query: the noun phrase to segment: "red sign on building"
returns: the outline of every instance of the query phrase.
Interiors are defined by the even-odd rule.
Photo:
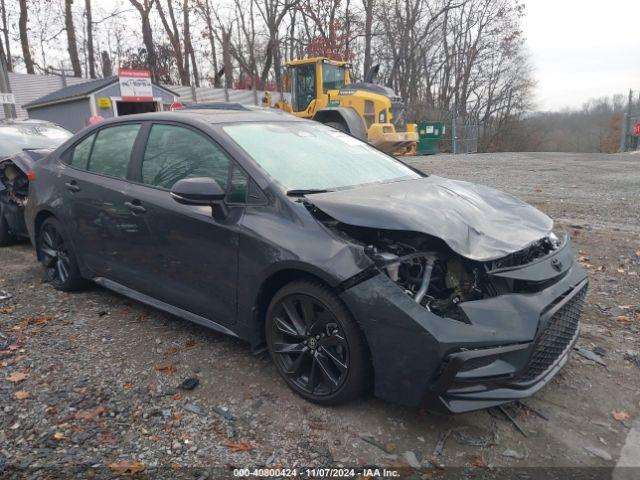
[[[634,125],[633,134],[635,136],[636,136],[640,137],[640,122],[638,122]]]
[[[153,95],[151,77],[150,72],[145,70],[119,69],[118,73],[121,97],[123,101],[138,102],[153,101]]]

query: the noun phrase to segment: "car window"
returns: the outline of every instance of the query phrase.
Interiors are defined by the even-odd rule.
[[[103,128],[97,134],[89,160],[87,170],[92,172],[120,178],[126,178],[130,158],[137,135],[140,128],[140,124],[128,124],[111,127]]]
[[[87,168],[88,161],[91,150],[95,136],[95,134],[93,134],[83,140],[74,147],[68,157],[68,163],[76,168],[85,169]]]
[[[142,181],[146,184],[171,189],[174,184],[181,179],[197,177],[213,177],[223,189],[227,188],[230,160],[224,152],[215,144],[203,135],[188,128],[171,125],[156,124],[152,126],[145,152],[142,165]]]
[[[226,200],[230,203],[246,203],[247,192],[248,188],[248,179],[244,172],[238,167],[234,165],[232,168],[230,188]]]

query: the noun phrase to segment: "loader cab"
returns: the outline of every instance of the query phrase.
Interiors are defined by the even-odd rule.
[[[317,109],[327,107],[329,102],[328,92],[332,90],[340,90],[350,83],[348,63],[331,61],[324,57],[292,61],[287,64],[290,70],[292,100],[291,104],[293,112],[299,116],[308,117],[312,116]]]

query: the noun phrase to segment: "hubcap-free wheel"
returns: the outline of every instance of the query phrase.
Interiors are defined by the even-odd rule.
[[[293,294],[282,299],[275,308],[272,323],[272,349],[274,360],[283,374],[299,389],[313,396],[328,396],[340,389],[348,374],[350,362],[350,350],[343,331],[333,313],[318,299],[306,294]]]
[[[38,255],[40,260],[44,266],[47,278],[55,288],[64,291],[72,291],[80,289],[84,286],[85,282],[80,274],[73,249],[67,236],[63,230],[62,224],[55,218],[52,217],[45,220],[38,231],[37,240]]]
[[[40,249],[42,261],[45,267],[47,277],[50,282],[64,284],[69,277],[70,267],[69,253],[66,247],[64,239],[58,230],[52,224],[47,224],[42,228]]]

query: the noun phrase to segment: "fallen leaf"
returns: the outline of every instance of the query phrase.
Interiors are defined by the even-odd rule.
[[[63,432],[59,431],[56,431],[53,436],[55,440],[60,440],[64,439],[64,435]]]
[[[630,317],[627,315],[622,315],[614,317],[611,319],[621,322],[626,323],[630,321]]]
[[[535,188],[534,191],[538,193],[540,193],[544,191],[540,188]]]
[[[179,351],[177,347],[173,346],[165,350],[164,355],[173,355],[177,353]]]
[[[84,410],[75,413],[75,418],[80,420],[89,421],[93,420],[103,413],[107,412],[107,408],[103,405],[98,406],[92,409]]]
[[[636,256],[640,257],[640,250],[636,250],[635,252]]]
[[[482,457],[481,455],[473,455],[471,458],[470,462],[471,466],[478,468],[486,469],[490,469],[490,468]]]
[[[223,446],[227,447],[232,453],[243,452],[252,450],[253,446],[246,442],[242,441],[236,442],[231,439],[224,441]]]
[[[10,314],[15,312],[16,308],[15,306],[7,306],[9,307],[4,307],[0,308],[0,314]]]
[[[14,392],[14,397],[19,400],[23,400],[29,398],[30,396],[30,392],[22,390],[21,390]]]
[[[196,343],[195,339],[191,338],[189,338],[185,343],[183,350],[187,350],[195,346],[196,344]]]
[[[182,399],[183,398],[183,394],[179,392],[173,395],[173,400],[175,400],[177,401]]]
[[[396,451],[397,447],[397,445],[393,442],[389,442],[385,445],[385,449],[387,453],[392,453]]]
[[[159,364],[155,366],[155,370],[165,375],[173,375],[177,370],[176,366],[173,364],[166,363],[168,364]]]
[[[118,475],[123,475],[126,473],[135,474],[141,472],[145,467],[144,463],[139,461],[133,461],[121,460],[123,461],[114,462],[109,464],[109,468]]]
[[[13,383],[17,383],[22,381],[29,377],[28,373],[22,372],[13,372],[7,376],[7,380]]]
[[[630,416],[627,412],[620,410],[612,410],[612,415],[615,420],[620,421],[628,420]]]

